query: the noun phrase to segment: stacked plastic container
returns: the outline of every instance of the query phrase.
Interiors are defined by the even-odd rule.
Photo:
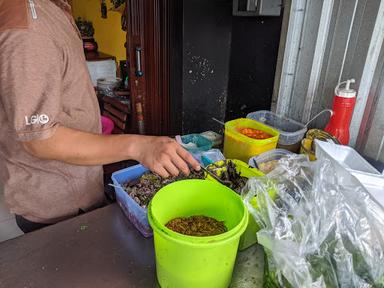
[[[276,162],[282,158],[293,154],[293,153],[287,150],[283,149],[275,149],[266,152],[257,156],[251,158],[248,163],[249,165],[250,166],[258,169],[262,172],[266,174],[273,170],[277,164],[277,163],[273,164],[273,162]]]
[[[305,125],[298,122],[289,118],[284,117],[270,111],[264,110],[254,112],[247,115],[247,118],[252,119],[274,128],[278,130],[280,134],[277,147],[288,150],[292,152],[298,152],[300,148],[301,140],[303,139],[307,129]]]

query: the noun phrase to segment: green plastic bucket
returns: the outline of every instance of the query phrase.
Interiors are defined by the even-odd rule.
[[[249,220],[247,228],[243,234],[240,239],[239,248],[240,251],[244,250],[257,243],[257,239],[256,234],[260,229],[256,222],[251,214],[249,214]],[[258,177],[264,176],[264,173],[257,169],[251,167],[247,164],[242,161],[233,159],[227,159],[227,161],[231,161],[235,164],[237,172],[242,176],[247,178]],[[221,168],[217,168],[216,172],[219,177],[226,169],[224,161],[219,161],[214,164],[218,166],[224,166]],[[206,180],[217,181],[212,176],[208,175]],[[257,201],[255,197],[252,201],[252,204],[255,208],[257,205]],[[214,165],[212,164],[206,168],[214,167]],[[275,198],[275,192],[274,195],[270,194],[273,199]]]
[[[216,182],[204,180],[185,180],[173,183],[163,188],[154,196],[148,208],[148,220],[153,229],[156,259],[156,265],[158,281],[162,287],[192,288],[199,287],[228,287],[230,283],[239,243],[240,237],[247,227],[248,221],[248,212],[240,197],[230,189]],[[208,237],[200,237],[188,236],[177,233],[164,226],[167,222],[178,217],[190,217],[188,216],[201,215],[211,217],[224,222],[228,231],[222,234]]]

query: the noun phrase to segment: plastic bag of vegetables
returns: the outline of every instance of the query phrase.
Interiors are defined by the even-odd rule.
[[[326,160],[321,160],[311,163],[303,156],[280,159],[278,167],[267,176],[250,179],[243,191],[244,202],[261,228],[257,234],[258,242],[264,247],[267,262],[265,266],[264,287],[384,287],[384,210],[352,175],[341,167],[334,167],[332,163]],[[268,193],[272,189],[277,190],[277,199],[273,202]],[[260,208],[255,209],[251,200],[256,196]]]

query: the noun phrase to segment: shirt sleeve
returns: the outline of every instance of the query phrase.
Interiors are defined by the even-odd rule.
[[[53,135],[59,123],[58,117],[62,110],[62,90],[63,65],[64,61],[62,49],[56,46],[53,40],[49,38],[27,30],[11,30],[0,33],[0,101],[4,109],[9,127],[16,134],[16,138],[20,141],[26,141],[46,139]]]

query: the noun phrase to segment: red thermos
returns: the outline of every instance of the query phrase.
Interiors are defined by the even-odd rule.
[[[355,79],[351,79],[346,81],[339,83],[335,89],[335,95],[333,103],[333,113],[329,122],[325,129],[325,131],[336,137],[342,145],[348,145],[350,136],[349,129],[355,105],[356,101],[356,91],[350,88],[350,83],[355,83]],[[344,84],[346,84],[344,88],[339,87]]]

